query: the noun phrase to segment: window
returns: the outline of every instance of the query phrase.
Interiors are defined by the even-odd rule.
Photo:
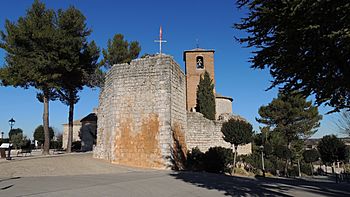
[[[196,68],[199,69],[204,69],[204,60],[202,56],[197,56],[196,59]]]

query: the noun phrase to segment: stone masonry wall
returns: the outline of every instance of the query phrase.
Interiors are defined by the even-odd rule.
[[[187,114],[188,122],[186,136],[187,147],[189,150],[193,148],[197,147],[203,152],[207,151],[211,147],[219,146],[227,148],[231,148],[231,145],[223,140],[223,135],[221,131],[222,123],[225,121],[214,121],[204,118],[202,114],[197,112],[188,112]],[[238,146],[238,155],[245,154],[251,154],[251,144],[246,144],[248,145]],[[239,116],[235,116],[231,115],[230,118],[240,118]]]
[[[232,112],[232,101],[228,99],[224,98],[215,98],[216,115],[216,119],[218,119],[219,116],[224,113],[228,113],[231,114]]]
[[[81,124],[80,120],[77,120],[73,122],[73,137],[72,142],[79,141],[81,141],[81,139],[79,135],[81,127],[82,127],[82,122]],[[68,128],[69,130],[68,124],[63,124],[63,128],[62,143],[62,148],[65,149],[67,148],[68,138]]]
[[[165,55],[159,56],[134,60],[130,64],[122,64],[114,65],[108,73],[105,80],[105,86],[101,91],[98,112],[98,127],[97,142],[94,151],[94,157],[108,160],[112,162],[125,165],[155,168],[167,168],[171,163],[173,144],[174,144],[173,135],[174,131],[181,134],[186,130],[186,106],[185,77],[179,66],[170,56]]]

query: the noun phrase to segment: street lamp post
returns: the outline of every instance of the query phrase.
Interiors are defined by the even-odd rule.
[[[10,157],[11,149],[10,136],[10,132],[11,132],[13,127],[15,123],[15,120],[12,118],[8,121],[10,126],[9,137],[9,142],[8,155],[7,160],[11,160],[11,155]]]
[[[265,173],[264,160],[264,146],[262,145],[260,146],[261,152],[262,167],[263,177],[265,177]]]
[[[1,132],[1,139],[3,139],[4,132]]]

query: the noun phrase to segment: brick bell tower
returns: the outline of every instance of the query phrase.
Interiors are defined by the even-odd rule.
[[[214,94],[215,92],[215,88],[214,65],[214,50],[210,50],[198,48],[184,51],[183,58],[185,62],[186,78],[186,85],[187,107],[187,111],[194,111],[196,106],[197,92],[197,88],[201,76],[206,70],[210,75],[211,79],[213,80],[214,86]]]

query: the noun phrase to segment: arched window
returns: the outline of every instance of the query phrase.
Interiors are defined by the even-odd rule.
[[[199,69],[204,69],[204,60],[202,56],[197,56],[196,59],[196,68]]]

